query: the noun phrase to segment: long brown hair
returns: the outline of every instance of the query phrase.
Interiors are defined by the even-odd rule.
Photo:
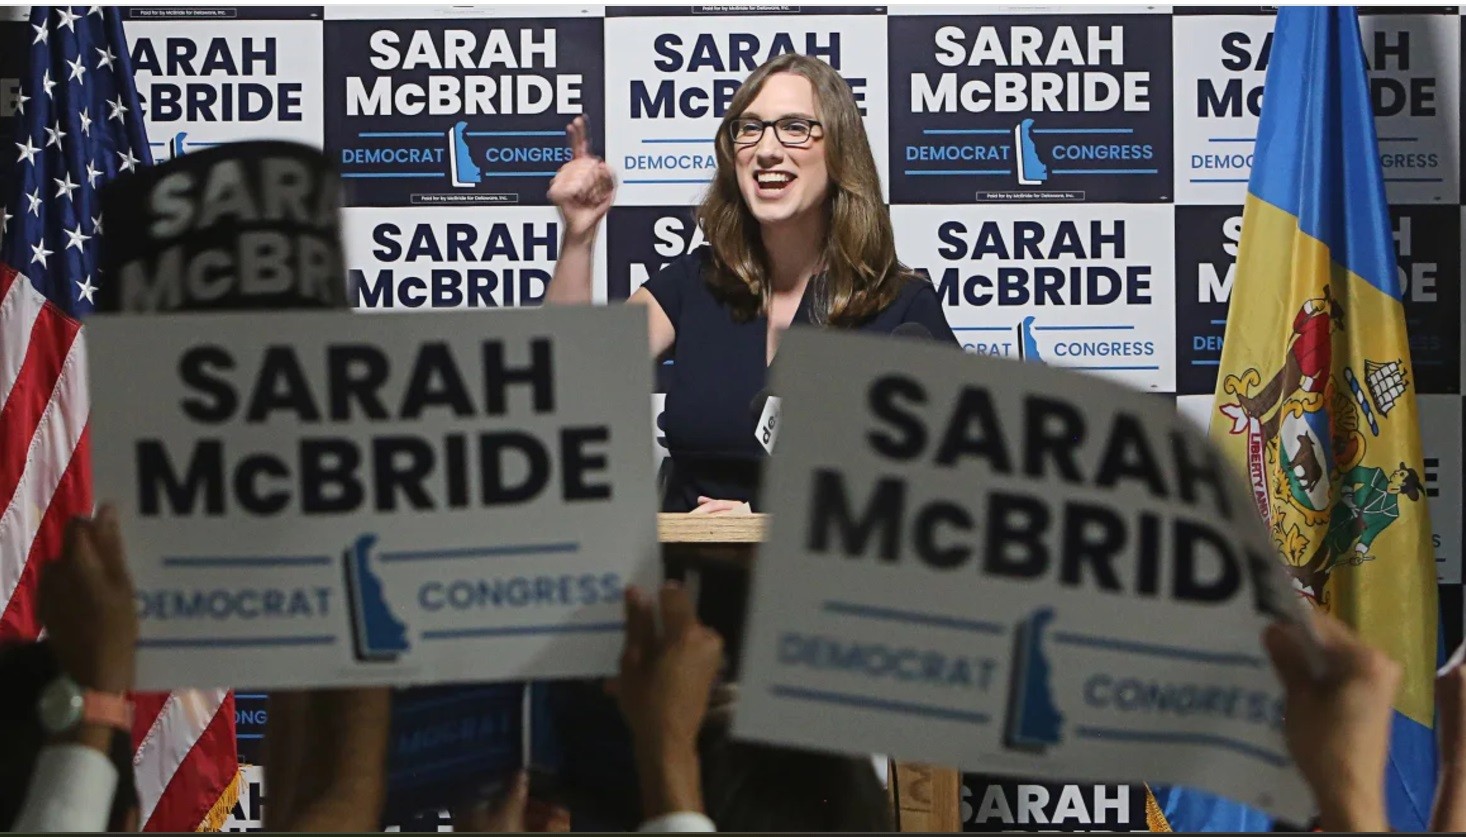
[[[744,201],[739,186],[730,123],[743,115],[770,75],[790,72],[808,79],[813,87],[821,126],[830,185],[825,208],[827,231],[823,257],[824,273],[811,279],[812,318],[817,324],[852,325],[880,312],[896,298],[904,281],[917,276],[896,258],[893,228],[881,194],[879,175],[856,102],[847,83],[829,64],[807,56],[790,53],[772,58],[754,71],[734,95],[716,136],[717,172],[695,215],[712,249],[712,263],[706,279],[714,292],[732,307],[736,320],[747,321],[758,315],[769,292],[769,265],[757,222]]]

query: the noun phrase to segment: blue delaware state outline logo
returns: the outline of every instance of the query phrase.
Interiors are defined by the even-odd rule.
[[[1056,708],[1051,681],[1052,666],[1044,647],[1045,633],[1055,619],[1053,608],[1040,608],[1018,624],[1014,639],[1013,674],[1010,685],[1009,709],[1003,742],[1010,748],[1040,754],[1053,745],[1061,743],[1064,715]]]
[[[1074,18],[1046,15],[960,17],[906,14],[894,7],[888,23],[892,49],[889,58],[892,109],[890,151],[892,203],[941,203],[1071,201],[1144,203],[1169,201],[1173,187],[1170,15],[1086,15],[1080,24]]]
[[[352,644],[355,659],[361,662],[394,663],[411,648],[406,627],[388,604],[383,582],[373,565],[373,552],[379,537],[372,533],[364,533],[345,549],[342,556],[347,596],[350,612]]]
[[[326,21],[326,149],[341,171],[348,206],[463,205],[547,205],[546,188],[560,166],[571,158],[564,127],[582,113],[590,119],[593,148],[602,149],[604,98],[602,21],[595,17],[572,17],[548,19],[494,18]]]
[[[1176,383],[1174,250],[1171,207],[1159,206],[1100,207],[1048,205],[970,207],[894,205],[891,211],[897,238],[905,243],[908,264],[929,276],[952,329],[966,351],[975,354],[1060,366],[1109,378],[1146,392],[1174,392]]]
[[[695,205],[716,171],[715,138],[720,122],[743,80],[762,63],[781,54],[796,53],[819,59],[837,70],[849,85],[862,116],[884,188],[887,180],[887,33],[884,7],[814,7],[611,6],[606,9],[605,32],[612,54],[606,68],[606,157],[621,177],[618,207]]]
[[[129,49],[154,159],[160,161],[225,143],[247,140],[287,140],[319,147],[322,141],[322,50],[307,45],[319,45],[322,37],[321,10],[317,7],[227,7],[227,18],[220,22],[220,8],[169,9],[160,17],[152,7],[127,8],[125,22],[130,42]]]

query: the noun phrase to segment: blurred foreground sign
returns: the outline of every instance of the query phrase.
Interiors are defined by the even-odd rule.
[[[770,508],[779,509],[756,569],[735,735],[764,741],[852,752],[880,752],[992,774],[1072,781],[1148,781],[1206,788],[1299,822],[1306,820],[1311,799],[1287,754],[1282,737],[1282,693],[1259,641],[1268,621],[1302,615],[1245,486],[1207,441],[1165,402],[1103,380],[1042,365],[977,357],[936,345],[795,329],[786,337],[774,386],[784,397],[780,445],[767,478]]]

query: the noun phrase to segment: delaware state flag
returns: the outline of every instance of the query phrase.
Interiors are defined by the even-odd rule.
[[[1414,379],[1356,10],[1351,7],[1283,7],[1278,13],[1226,331],[1210,431],[1249,479],[1258,512],[1270,526],[1275,546],[1299,594],[1351,625],[1369,642],[1404,665],[1406,681],[1397,700],[1387,789],[1391,821],[1396,830],[1421,830],[1427,823],[1435,772],[1433,721],[1437,612],[1434,560],[1425,492]]]

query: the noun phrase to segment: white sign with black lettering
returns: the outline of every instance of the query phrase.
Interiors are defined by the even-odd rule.
[[[480,682],[610,674],[622,644],[622,590],[657,579],[654,480],[646,448],[651,370],[623,359],[646,350],[646,319],[627,308],[583,307],[554,310],[401,314],[390,325],[342,312],[94,317],[88,324],[96,496],[117,504],[132,562],[140,627],[137,676],[139,689],[220,686],[290,687],[380,683]]]
[[[350,207],[342,210],[348,302],[360,311],[383,312],[456,309],[487,309],[540,306],[559,257],[561,230],[557,211],[551,207],[475,207],[471,211],[450,207]],[[593,278],[594,298],[602,302],[604,283],[599,276]],[[598,242],[596,273],[603,273],[602,243]]]
[[[126,23],[133,69],[155,160],[162,160],[228,142],[259,139],[296,141],[315,147],[322,146],[324,105],[322,24],[319,9],[278,9],[264,10],[209,9],[176,10],[165,19],[134,10]]]
[[[786,336],[772,386],[784,396],[779,453],[770,461],[768,506],[778,509],[754,579],[735,736],[792,746],[867,752],[1043,780],[1168,783],[1204,788],[1300,822],[1312,801],[1287,753],[1282,735],[1282,692],[1259,641],[1268,622],[1302,614],[1244,486],[1219,452],[1166,402],[1101,379],[1035,364],[1016,376],[1010,363],[924,344],[795,329]]]
[[[894,206],[890,215],[907,263],[930,276],[954,333],[970,353],[1062,366],[1117,380],[1140,390],[1175,392],[1176,287],[1173,206],[1073,205],[952,206],[918,205]]]
[[[1459,193],[1460,21],[1443,8],[1433,13],[1397,12],[1382,8],[1360,15],[1359,22],[1384,182],[1391,204],[1456,203]],[[1272,54],[1274,15],[1241,12],[1237,14],[1177,14],[1173,19],[1176,201],[1181,204],[1229,205],[1243,202],[1254,159],[1256,133],[1263,102],[1263,87]]]
[[[781,7],[785,13],[771,14],[728,6],[663,7],[649,15],[647,6],[612,9],[605,22],[606,158],[620,176],[620,206],[692,205],[701,199],[717,167],[714,141],[722,120],[745,79],[764,62],[786,53],[803,54],[829,63],[847,81],[864,124],[884,195],[888,160],[887,21],[871,7]]]

